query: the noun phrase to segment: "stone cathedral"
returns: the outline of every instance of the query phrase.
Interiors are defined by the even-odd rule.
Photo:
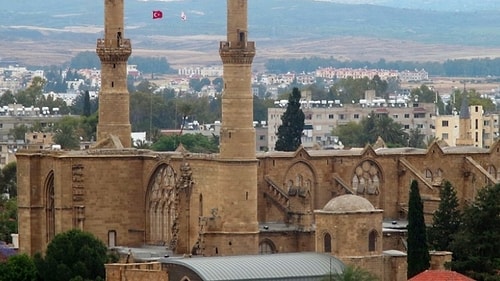
[[[439,203],[439,191],[443,180],[449,180],[456,189],[462,205],[473,199],[478,189],[500,181],[500,146],[498,142],[489,149],[468,146],[450,147],[435,143],[427,149],[403,148],[386,148],[383,143],[359,149],[310,151],[255,153],[251,83],[252,61],[256,53],[256,44],[248,39],[247,0],[227,0],[227,39],[219,44],[219,52],[223,65],[224,89],[222,99],[222,122],[219,154],[194,154],[179,148],[177,152],[158,152],[132,148],[129,115],[129,96],[126,83],[126,63],[132,51],[131,40],[125,37],[124,20],[124,0],[104,0],[105,15],[104,38],[98,39],[96,50],[101,62],[102,86],[99,98],[99,120],[96,146],[86,150],[73,151],[24,150],[17,153],[19,226],[19,250],[30,255],[46,250],[47,245],[56,234],[75,228],[93,233],[110,247],[119,246],[163,245],[175,253],[209,256],[312,251],[324,252],[367,267],[381,275],[384,251],[393,249],[405,252],[404,234],[381,226],[384,221],[396,223],[406,220],[410,181],[418,180],[427,222]]]

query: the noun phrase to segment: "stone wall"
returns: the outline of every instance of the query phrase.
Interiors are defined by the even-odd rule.
[[[155,263],[144,263],[122,264],[109,264],[105,265],[106,269],[106,281],[169,281],[167,272],[162,269],[161,263]]]

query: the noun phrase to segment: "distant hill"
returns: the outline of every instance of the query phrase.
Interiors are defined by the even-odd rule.
[[[312,41],[335,37],[355,37],[408,41],[426,44],[456,45],[483,48],[497,48],[500,44],[500,8],[497,0],[484,0],[476,3],[468,0],[429,0],[422,4],[416,4],[423,1],[405,0],[350,0],[350,2],[367,3],[373,4],[351,4],[335,3],[335,0],[250,0],[249,5],[249,25],[250,39],[269,45],[289,44],[294,41]],[[161,1],[127,0],[125,4],[126,8],[126,26],[125,37],[131,38],[135,48],[155,49],[160,48],[182,49],[187,48],[203,49],[205,46],[190,46],[189,39],[198,42],[196,38],[204,37],[216,41],[225,39],[226,25],[226,0],[165,0]],[[95,39],[102,37],[103,18],[103,0],[46,0],[42,1],[16,0],[0,6],[0,38],[7,42],[30,41],[66,41],[83,44],[95,44]],[[157,21],[151,18],[152,10],[162,10],[165,16]],[[180,14],[183,10],[187,16],[187,21],[180,21]],[[175,40],[175,38],[187,38],[184,40]]]

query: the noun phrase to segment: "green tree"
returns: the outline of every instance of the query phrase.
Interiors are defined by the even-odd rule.
[[[363,127],[361,123],[357,123],[353,121],[346,124],[338,126],[332,130],[332,135],[340,137],[339,138],[345,146],[356,147],[364,147],[367,143],[364,139],[359,136],[367,135],[363,131]]]
[[[13,198],[7,199],[0,195],[0,241],[12,242],[11,233],[18,233],[18,228],[17,205],[17,198]]]
[[[395,147],[406,146],[408,137],[400,123],[395,122],[394,120],[386,115],[382,114],[379,115],[372,112],[369,116],[362,118],[358,124],[351,122],[347,124],[339,126],[332,131],[332,134],[338,136],[339,138],[345,146],[357,147],[364,146],[367,144],[373,144],[380,137],[391,147]]]
[[[419,191],[418,182],[413,180],[410,187],[408,219],[408,224],[407,228],[408,232],[407,245],[408,249],[407,254],[407,262],[408,266],[407,271],[407,275],[408,279],[430,268],[430,257],[428,249],[426,233],[426,227],[424,219],[423,204]]]
[[[205,136],[201,134],[185,134],[183,135],[163,136],[156,142],[151,146],[151,149],[157,151],[175,151],[180,144],[184,145],[184,148],[191,152],[198,153],[213,153],[218,152],[218,139],[214,138],[210,138]]]
[[[78,118],[68,116],[63,118],[54,126],[56,127],[55,132],[53,139],[55,143],[60,145],[64,149],[78,149],[80,145],[80,137],[76,133],[80,123],[80,119]]]
[[[80,91],[80,92],[73,101],[69,109],[71,114],[76,115],[89,116],[94,113],[97,112],[98,108],[98,98],[90,99],[90,93],[87,89],[86,91]],[[86,114],[90,112],[90,113],[91,114],[87,115]]]
[[[3,93],[0,97],[0,105],[2,106],[16,103],[16,99],[14,94],[13,94],[11,90],[7,90],[7,91]]]
[[[75,229],[56,235],[53,240],[49,243],[44,258],[39,254],[35,255],[34,259],[36,267],[42,279],[48,281],[89,280],[94,280],[99,279],[104,280],[105,276],[105,263],[111,262],[112,258],[108,255],[106,245],[90,233],[85,232]]]
[[[451,251],[451,244],[453,240],[453,235],[458,232],[461,220],[461,214],[458,208],[459,204],[456,191],[455,190],[449,181],[444,181],[443,185],[440,191],[440,201],[438,209],[434,212],[432,225],[428,230],[429,244],[433,250],[444,251]]]
[[[0,193],[8,193],[11,198],[16,197],[17,195],[17,163],[15,162],[11,162],[4,166],[1,171],[0,178]]]
[[[344,272],[339,273],[335,273],[329,274],[323,278],[322,277],[322,281],[376,281],[380,279],[375,276],[375,275],[368,271],[362,268],[355,266],[346,266],[343,271]]]
[[[98,114],[99,113],[95,112],[93,114],[87,117],[85,116],[81,116],[79,126],[77,130],[77,134],[82,137],[83,140],[89,141],[96,140],[96,134],[98,119]]]
[[[22,104],[24,106],[39,106],[38,103],[43,97],[43,89],[45,85],[46,81],[43,78],[39,77],[35,77],[31,82],[30,86],[24,90],[17,92],[16,97],[17,102],[18,104]]]
[[[275,146],[275,150],[280,151],[295,151],[301,144],[301,139],[304,126],[305,115],[300,107],[301,94],[298,88],[293,88],[293,90],[289,97],[287,106],[286,110],[281,118],[282,122],[278,129],[277,140]]]
[[[405,133],[401,124],[396,122],[391,118],[384,114],[378,115],[373,115],[372,113],[371,118],[375,118],[375,127],[372,131],[364,130],[376,139],[380,137],[390,146],[406,146],[407,133]]]
[[[371,89],[375,90],[376,94],[376,96],[385,98],[387,101],[389,98],[388,94],[387,96],[388,83],[386,80],[382,80],[378,75],[375,75],[370,82],[370,89]]]
[[[15,125],[14,128],[10,129],[9,131],[9,135],[10,135],[16,140],[24,140],[26,134],[29,130],[28,126],[24,124],[20,124],[22,125]]]
[[[83,112],[83,116],[85,116],[87,117],[91,115],[91,108],[90,95],[88,90],[86,91],[85,91],[84,95]]]
[[[451,268],[472,278],[479,281],[499,280],[498,271],[500,268],[500,184],[487,186],[479,190],[473,202],[464,208],[462,219],[459,230],[454,237],[451,246],[454,258],[451,264]]]
[[[25,254],[20,254],[9,257],[6,263],[0,263],[0,280],[5,281],[36,281],[38,272],[34,262],[32,258]]]
[[[421,148],[425,148],[426,146],[425,141],[424,143],[425,136],[426,135],[422,134],[420,129],[418,128],[414,129],[410,129],[410,131],[408,135],[408,146],[410,147]]]

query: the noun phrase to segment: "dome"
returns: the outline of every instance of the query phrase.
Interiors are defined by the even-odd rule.
[[[332,199],[324,206],[323,211],[332,212],[351,212],[370,211],[374,211],[375,209],[373,205],[366,199],[362,197],[356,195],[346,194],[348,195],[343,195],[336,197]]]

